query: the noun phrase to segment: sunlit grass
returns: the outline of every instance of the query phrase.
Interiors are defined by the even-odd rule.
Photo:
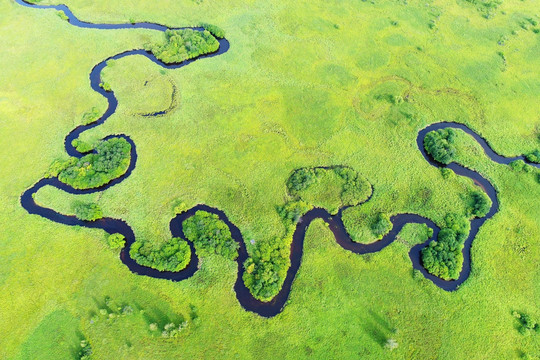
[[[503,2],[492,19],[486,19],[470,3],[460,2],[332,2],[205,1],[115,2],[74,0],[66,2],[81,20],[99,22],[153,21],[173,26],[187,26],[207,22],[223,27],[232,46],[226,54],[196,62],[179,70],[163,70],[140,55],[121,59],[103,73],[119,100],[119,110],[103,125],[83,135],[83,140],[93,141],[110,134],[127,133],[135,142],[139,158],[131,177],[102,193],[75,197],[47,187],[36,195],[37,202],[69,215],[73,200],[97,202],[106,216],[126,219],[138,237],[160,244],[170,237],[169,224],[176,199],[192,206],[200,202],[223,209],[248,240],[261,241],[283,236],[284,228],[275,208],[287,199],[286,179],[295,168],[346,164],[366,177],[374,187],[373,199],[349,211],[358,217],[378,213],[418,213],[440,223],[447,213],[464,211],[466,204],[460,195],[475,188],[471,181],[454,175],[445,180],[439,170],[427,164],[416,147],[417,130],[436,121],[460,121],[485,136],[495,150],[506,155],[528,153],[539,147],[539,35],[520,26],[523,19],[536,16],[537,1]],[[321,221],[314,224],[307,232],[303,261],[284,312],[268,320],[242,310],[234,294],[237,263],[215,256],[203,257],[200,270],[190,279],[177,283],[134,275],[118,260],[118,251],[109,249],[104,231],[64,226],[26,213],[19,203],[19,194],[42,177],[53,160],[64,157],[63,138],[95,106],[103,113],[107,102],[90,89],[88,75],[93,66],[107,57],[161,38],[161,34],[142,30],[105,31],[77,29],[50,11],[24,8],[11,1],[0,3],[0,33],[4,53],[0,60],[0,133],[3,137],[0,189],[2,230],[0,237],[0,320],[4,334],[0,339],[0,358],[71,358],[66,349],[79,345],[79,332],[91,343],[96,358],[247,358],[328,358],[511,359],[523,354],[540,355],[539,337],[522,337],[516,330],[512,310],[524,311],[539,319],[540,219],[538,171],[518,172],[491,162],[466,134],[457,136],[457,160],[491,180],[499,192],[501,211],[481,228],[472,248],[472,275],[457,292],[447,293],[412,271],[408,250],[421,237],[407,227],[396,242],[377,254],[358,256],[341,249]],[[150,332],[150,323],[179,322],[183,318],[189,325],[176,339],[164,339]],[[92,321],[108,296],[116,307],[130,304],[135,314]],[[171,111],[163,117],[145,117],[141,115],[166,109],[173,103]],[[381,346],[390,337],[400,345],[390,353]],[[362,230],[355,240],[367,242],[375,240]],[[53,351],[46,347],[56,339],[64,342]]]

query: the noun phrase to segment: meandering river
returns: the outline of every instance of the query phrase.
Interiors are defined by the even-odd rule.
[[[471,266],[470,252],[472,243],[482,225],[498,211],[499,205],[496,192],[492,184],[476,172],[455,163],[446,166],[457,174],[473,179],[492,200],[492,206],[485,217],[472,220],[470,232],[463,249],[464,261],[463,268],[457,280],[446,281],[428,273],[422,265],[420,258],[421,249],[438,236],[440,229],[431,220],[415,214],[398,214],[390,218],[393,226],[390,232],[380,240],[370,244],[361,244],[352,241],[342,222],[342,209],[333,216],[323,209],[315,208],[306,213],[297,224],[290,250],[291,265],[281,291],[269,302],[262,302],[254,298],[244,284],[242,277],[244,273],[243,264],[249,257],[240,230],[229,220],[223,211],[204,205],[198,205],[172,219],[170,223],[170,230],[173,237],[184,237],[181,225],[183,221],[194,215],[196,211],[202,210],[216,214],[227,224],[235,241],[239,243],[238,274],[234,288],[238,299],[243,308],[265,317],[275,316],[282,311],[289,296],[294,279],[301,264],[305,234],[312,221],[319,218],[327,222],[335,237],[337,243],[344,249],[359,254],[378,252],[394,241],[405,224],[412,223],[425,224],[433,229],[433,237],[426,242],[415,246],[408,252],[414,268],[420,270],[422,274],[437,286],[448,291],[454,290],[469,277]],[[104,218],[91,222],[79,220],[74,216],[65,215],[37,204],[34,200],[34,196],[43,186],[52,186],[72,194],[83,194],[100,192],[121,182],[128,177],[134,169],[137,161],[136,144],[126,135],[118,134],[104,138],[123,137],[131,144],[131,158],[129,167],[125,174],[98,188],[83,190],[75,189],[61,182],[56,178],[45,178],[40,180],[21,195],[21,205],[31,214],[35,214],[55,222],[67,225],[102,229],[110,234],[119,233],[125,236],[126,243],[120,254],[121,261],[134,273],[156,278],[180,281],[191,277],[197,270],[199,261],[192,243],[188,241],[191,251],[191,260],[186,268],[178,272],[160,271],[137,264],[129,255],[129,250],[136,238],[130,226],[122,219]],[[194,61],[221,55],[229,49],[229,42],[225,39],[219,39],[219,51],[177,64],[166,64],[157,59],[153,54],[142,49],[131,50],[110,57],[97,64],[90,73],[90,87],[108,100],[108,107],[105,113],[94,123],[78,126],[65,137],[65,149],[70,156],[79,158],[85,155],[72,147],[72,141],[79,137],[81,133],[104,123],[116,110],[118,103],[113,91],[106,91],[99,86],[101,82],[100,74],[107,65],[107,61],[134,55],[144,56],[158,65],[168,69],[176,69],[188,65]],[[447,128],[461,129],[475,138],[490,159],[498,163],[506,164],[525,157],[507,158],[495,153],[484,139],[463,124],[444,122],[440,122],[426,127],[419,132],[417,138],[418,149],[430,165],[437,167],[444,167],[427,156],[423,146],[423,139],[429,131]],[[78,20],[66,5],[39,5],[28,3],[23,0],[15,0],[19,5],[39,9],[52,9],[64,12],[68,18],[69,23],[77,27],[107,30],[140,28],[165,32],[169,27],[153,23],[115,24],[95,24]],[[205,29],[194,26],[193,30],[200,31]],[[537,163],[532,166],[540,167]]]

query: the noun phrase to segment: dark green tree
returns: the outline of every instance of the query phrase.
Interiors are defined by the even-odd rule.
[[[453,161],[456,154],[456,149],[454,145],[456,133],[452,128],[443,129],[432,131],[427,133],[424,139],[424,147],[428,154],[431,155],[434,160],[443,164],[448,164]]]
[[[135,261],[141,265],[153,268],[162,271],[171,271],[173,272],[183,270],[189,263],[191,254],[191,250],[186,241],[180,238],[173,238],[160,246],[154,246],[147,242],[141,241],[137,241],[133,243],[130,249],[130,255]]]
[[[197,211],[194,215],[187,219],[182,224],[183,232],[187,239],[193,243],[198,254],[202,255],[211,254],[217,254],[223,256],[228,259],[233,260],[237,258],[239,245],[232,237],[229,228],[223,221],[219,219],[218,215],[202,211]]]
[[[72,204],[72,208],[74,212],[76,217],[81,220],[88,221],[94,221],[103,218],[103,213],[101,209],[98,204],[94,203],[80,201],[76,201]]]

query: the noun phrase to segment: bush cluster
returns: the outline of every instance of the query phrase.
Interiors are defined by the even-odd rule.
[[[65,170],[65,169],[68,165],[70,160],[58,159],[57,159],[52,162],[44,176],[47,178],[53,177],[57,177],[61,171]]]
[[[478,190],[472,192],[470,196],[471,198],[468,211],[468,215],[471,216],[480,218],[485,216],[490,210],[492,204],[491,199],[483,192]]]
[[[429,132],[424,139],[424,147],[428,154],[436,161],[443,164],[448,164],[453,161],[456,154],[456,149],[454,145],[456,133],[452,128],[447,128]]]
[[[175,199],[177,200],[173,201],[173,214],[176,215],[181,214],[185,212],[189,209],[188,205],[183,201],[179,199]]]
[[[91,144],[86,142],[79,139],[74,139],[71,144],[75,149],[81,153],[85,153],[89,152],[94,149],[94,146]]]
[[[433,241],[426,247],[422,251],[422,261],[425,268],[432,274],[446,280],[453,279],[457,279],[461,270],[463,262],[463,257],[462,252],[464,239],[453,230],[448,228],[444,228],[439,233],[437,241]]]
[[[156,323],[152,323],[149,325],[149,329],[153,332],[161,331],[161,336],[164,338],[174,338],[178,336],[182,330],[184,330],[188,325],[187,321],[182,321],[178,326],[174,323],[169,323],[165,324],[161,330],[159,329],[159,325]]]
[[[450,169],[445,167],[441,167],[440,170],[441,174],[444,179],[448,179],[455,173]]]
[[[341,177],[345,182],[342,189],[341,198],[344,206],[354,206],[368,199],[371,194],[371,185],[365,178],[351,168],[341,166],[333,168],[333,171]]]
[[[369,208],[352,207],[343,212],[342,219],[345,229],[348,234],[354,242],[365,243],[371,243],[382,239],[384,235],[388,233],[393,227],[388,214],[377,211],[377,209]]]
[[[523,335],[529,335],[535,331],[538,332],[540,331],[540,326],[530,315],[513,311],[513,315],[519,322],[518,331]]]
[[[128,304],[124,303],[119,306],[115,304],[109,296],[104,297],[103,307],[99,308],[97,313],[92,315],[90,319],[90,324],[98,323],[97,322],[104,318],[108,321],[121,317],[130,316],[134,314],[134,308]],[[145,310],[141,310],[142,313]]]
[[[125,245],[125,238],[122,234],[118,233],[113,233],[115,234],[110,234],[107,238],[107,242],[110,248],[112,249],[116,249],[123,248]]]
[[[165,40],[160,43],[146,44],[145,49],[152,52],[157,58],[167,64],[180,63],[186,60],[217,51],[219,47],[219,43],[215,37],[207,30],[203,31],[196,31],[189,29],[183,30],[169,30],[165,31]]]
[[[503,0],[465,0],[469,3],[470,3],[475,6],[477,10],[481,13],[484,18],[488,19],[492,17],[499,6],[502,4]]]
[[[108,82],[103,81],[98,85],[107,92],[111,92],[112,91],[112,87],[111,86]]]
[[[265,241],[259,242],[256,249],[244,264],[245,271],[243,276],[243,280],[246,286],[254,297],[263,301],[269,301],[280,291],[290,265],[289,252],[287,245],[281,239],[277,239],[273,242]]]
[[[520,159],[520,160],[511,161],[509,165],[513,171],[530,173],[533,169],[533,167],[524,161]]]
[[[65,13],[63,10],[59,10],[58,12],[57,10],[57,15],[63,20],[68,21],[69,19],[69,18]]]
[[[204,29],[208,31],[214,36],[219,39],[221,39],[225,37],[225,31],[219,27],[218,26],[206,23],[201,23],[200,26],[204,28]]]
[[[142,241],[137,241],[132,244],[130,251],[130,255],[135,261],[141,265],[156,269],[160,271],[170,271],[175,272],[184,269],[189,263],[191,255],[190,248],[186,241],[180,238],[172,238],[161,246],[159,247],[152,246],[150,243]]]
[[[332,172],[336,174],[340,180],[341,192],[340,197],[343,206],[351,206],[356,205],[367,199],[371,193],[371,187],[368,181],[351,168],[344,166],[336,166],[329,168],[303,168],[295,170],[287,181],[287,187],[290,194],[302,199],[303,191],[307,190],[312,185],[320,181]]]
[[[262,301],[268,301],[278,294],[285,279],[290,263],[289,252],[288,248],[296,225],[303,214],[310,210],[312,206],[303,201],[291,201],[282,206],[277,206],[277,211],[283,222],[285,227],[285,235],[283,239],[277,238],[272,242],[268,241],[258,242],[254,251],[244,264],[245,271],[243,275],[243,280],[246,286],[254,297]]]
[[[129,167],[131,146],[124,138],[112,138],[100,142],[95,149],[96,151],[81,158],[72,157],[66,161],[55,161],[49,169],[49,176],[57,176],[60,181],[77,189],[86,189],[99,187],[124,174]]]
[[[388,215],[383,213],[379,213],[375,218],[371,225],[371,229],[373,233],[376,237],[378,239],[382,238],[383,236],[384,235],[390,231],[392,227],[392,224],[390,220]]]
[[[311,185],[317,181],[317,175],[315,169],[311,168],[304,168],[296,170],[292,173],[287,182],[287,188],[291,194],[297,194],[306,189]]]
[[[463,256],[462,251],[465,241],[470,230],[470,223],[465,217],[454,214],[450,214],[445,217],[446,226],[439,232],[437,240],[432,242],[422,250],[421,255],[423,265],[428,272],[445,280],[457,279],[461,271],[463,263]]]
[[[537,149],[530,153],[526,156],[527,160],[531,162],[540,164],[540,150]]]
[[[87,221],[94,221],[103,218],[103,213],[100,207],[95,203],[84,202],[80,201],[77,201],[72,204],[72,208],[74,212],[76,217],[80,220]]]
[[[201,255],[216,254],[223,256],[228,259],[232,260],[237,259],[239,244],[232,239],[230,230],[226,224],[220,219],[218,215],[202,211],[197,211],[194,215],[187,219],[182,223],[182,227],[185,237],[194,244],[197,253]]]
[[[304,214],[313,207],[303,201],[290,201],[283,205],[276,208],[279,215],[285,224],[287,228],[294,227],[301,217]]]

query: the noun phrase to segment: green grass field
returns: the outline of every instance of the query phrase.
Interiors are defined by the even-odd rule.
[[[82,139],[91,143],[111,134],[128,134],[137,146],[138,164],[129,178],[101,193],[74,196],[48,186],[35,195],[38,203],[69,215],[75,201],[97,202],[107,217],[125,219],[139,239],[160,244],[170,238],[169,222],[179,201],[190,207],[202,203],[221,209],[241,231],[250,252],[258,242],[283,237],[286,230],[275,208],[288,200],[286,181],[295,168],[346,165],[363,175],[374,187],[372,199],[344,213],[355,225],[350,231],[355,241],[369,243],[377,240],[367,226],[374,214],[417,213],[440,225],[447,213],[465,211],[464,193],[476,188],[471,180],[458,176],[443,177],[440,170],[428,164],[415,145],[418,131],[431,123],[450,120],[465,124],[488,140],[493,149],[504,156],[522,155],[540,148],[540,2],[536,0],[506,0],[487,15],[483,1],[285,1],[193,0],[128,1],[70,0],[64,1],[80,20],[98,23],[154,22],[175,27],[212,23],[224,29],[231,46],[227,53],[175,70],[165,70],[141,56],[131,56],[111,63],[102,74],[120,102],[116,113],[102,125],[83,134]],[[199,270],[192,278],[177,283],[132,274],[118,259],[118,250],[108,249],[106,232],[62,225],[28,213],[20,206],[20,194],[44,176],[53,160],[66,159],[63,139],[95,107],[104,113],[107,101],[91,89],[88,76],[94,65],[115,54],[161,40],[161,34],[148,30],[96,30],[73,27],[53,10],[29,9],[9,0],[0,0],[0,37],[3,51],[0,60],[0,174],[0,329],[0,359],[78,359],[83,339],[92,346],[92,359],[236,358],[241,359],[357,358],[376,359],[499,359],[540,358],[540,334],[521,335],[513,311],[526,313],[540,323],[540,171],[518,171],[492,162],[468,134],[457,132],[457,161],[488,178],[498,191],[500,211],[482,227],[473,244],[471,277],[456,292],[443,291],[412,269],[408,253],[413,245],[426,240],[421,228],[409,224],[394,243],[374,255],[356,255],[339,248],[323,221],[315,221],[307,232],[302,263],[284,311],[270,320],[242,309],[234,293],[237,263],[215,255],[202,257]],[[176,338],[164,338],[149,326],[188,322]],[[330,190],[324,199],[331,208],[339,201]],[[159,118],[142,115],[167,109],[171,110]],[[391,351],[383,345],[392,338],[400,345]]]

